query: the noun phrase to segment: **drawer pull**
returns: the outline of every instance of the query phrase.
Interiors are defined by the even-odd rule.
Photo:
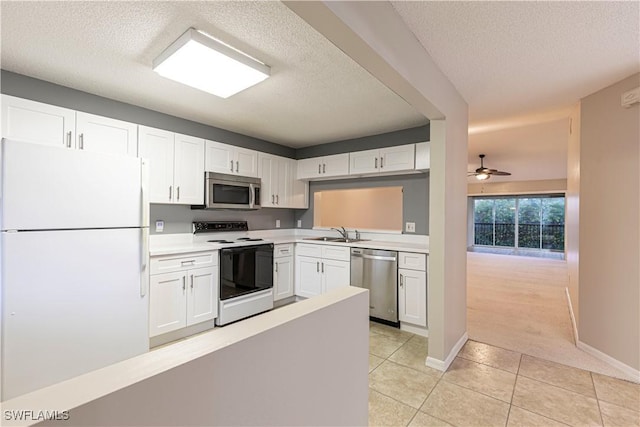
[[[188,260],[184,261],[181,261],[181,263],[183,266],[188,265],[193,265],[195,264],[195,260]]]

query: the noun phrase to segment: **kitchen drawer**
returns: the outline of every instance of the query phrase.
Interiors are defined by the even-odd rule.
[[[274,258],[284,257],[293,255],[293,244],[279,244],[274,246]]]
[[[350,247],[324,245],[321,246],[322,250],[322,259],[330,259],[344,261],[350,261]]]
[[[320,258],[322,257],[322,246],[317,244],[297,243],[295,249],[296,255],[313,257]]]
[[[417,270],[422,271],[426,271],[426,254],[412,253],[404,252],[400,252],[398,262],[398,268],[405,269]]]
[[[151,257],[150,262],[150,273],[151,275],[197,268],[213,267],[218,265],[218,251],[213,251],[209,252],[204,252],[190,253],[175,255],[168,255],[156,257]]]

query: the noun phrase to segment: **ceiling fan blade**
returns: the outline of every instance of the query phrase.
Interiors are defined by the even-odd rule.
[[[491,174],[495,175],[504,176],[508,176],[512,174],[508,172],[501,171],[495,170],[497,171],[492,171]]]

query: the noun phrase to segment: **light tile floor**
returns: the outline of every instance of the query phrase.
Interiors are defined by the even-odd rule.
[[[446,373],[424,366],[429,339],[390,327],[371,322],[370,327],[369,385],[369,424],[373,426],[508,426],[618,426],[623,427],[640,426],[640,385],[473,341],[467,342]]]

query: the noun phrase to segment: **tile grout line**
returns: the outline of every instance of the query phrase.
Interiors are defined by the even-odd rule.
[[[507,416],[505,423],[505,427],[508,425],[512,407],[513,407],[513,399],[515,392],[519,375],[520,367],[522,363],[523,354],[521,352],[516,373],[512,392],[511,397],[509,404],[509,408]]]
[[[593,377],[593,373],[590,373],[591,382],[594,389],[594,393],[596,397],[595,399],[597,403],[598,410],[601,422],[601,425],[604,426],[604,421],[600,404],[600,400],[598,398],[597,390],[595,386],[595,382]]]

